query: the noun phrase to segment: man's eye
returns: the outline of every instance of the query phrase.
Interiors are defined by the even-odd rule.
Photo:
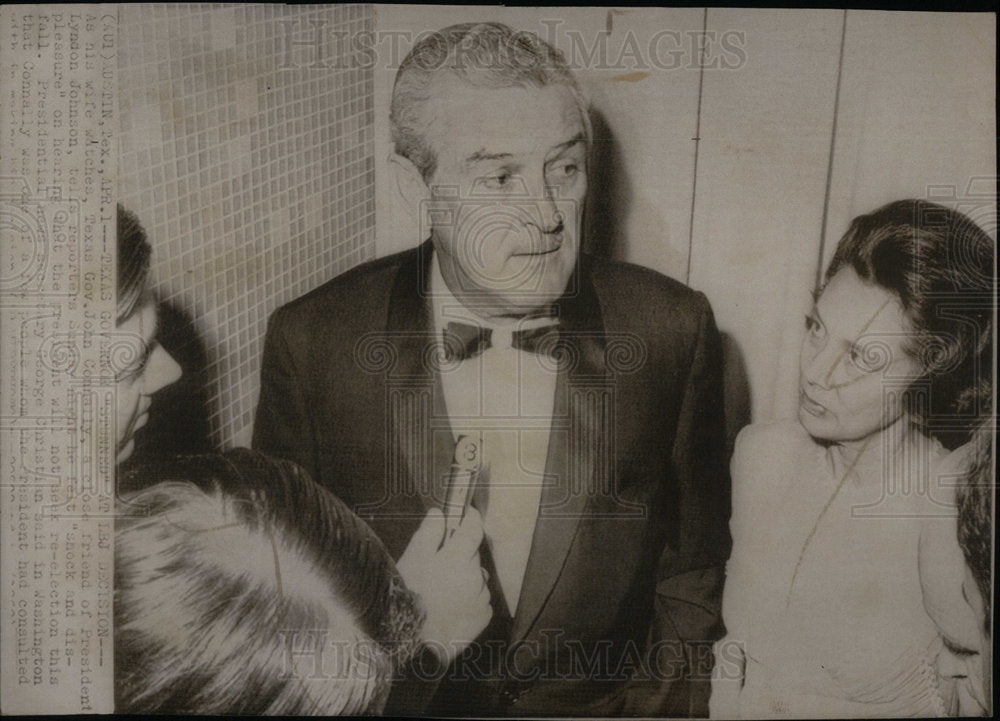
[[[512,177],[512,175],[508,172],[499,172],[486,177],[485,182],[487,186],[493,189],[498,189],[508,185]]]
[[[551,172],[556,180],[566,180],[575,177],[580,171],[580,166],[575,163],[567,163],[554,167]]]

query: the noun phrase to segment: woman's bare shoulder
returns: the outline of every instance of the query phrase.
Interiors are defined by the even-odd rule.
[[[731,465],[734,503],[751,503],[781,492],[798,470],[802,470],[803,459],[811,458],[817,451],[818,447],[796,420],[752,424],[743,428],[737,437]]]
[[[817,447],[798,421],[788,420],[765,423],[756,423],[744,427],[737,436],[733,458],[734,470],[738,464],[743,464],[747,467],[763,466],[770,471],[775,465],[791,460],[800,453],[814,451]]]

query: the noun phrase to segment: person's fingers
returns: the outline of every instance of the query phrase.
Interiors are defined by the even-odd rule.
[[[445,521],[443,513],[438,508],[431,508],[421,523],[411,540],[410,545],[417,548],[433,551],[437,549],[440,543],[444,533]]]
[[[469,602],[475,602],[481,595],[484,589],[488,590],[486,573],[475,560],[471,560],[460,567],[458,574],[455,578],[455,594]]]
[[[477,552],[483,538],[483,529],[481,517],[475,509],[470,508],[469,512],[474,515],[465,517],[448,543],[449,546],[454,553],[471,555]]]
[[[478,550],[469,557],[466,567],[469,579],[474,579],[477,583],[487,584],[488,576],[486,570],[482,566],[480,556]]]
[[[468,525],[469,528],[473,528],[477,527],[481,529],[483,525],[483,521],[482,516],[479,510],[472,506],[469,506],[465,513],[460,525],[464,526]]]

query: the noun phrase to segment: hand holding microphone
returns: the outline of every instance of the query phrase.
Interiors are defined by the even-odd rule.
[[[444,513],[436,508],[430,509],[396,566],[409,589],[420,595],[426,614],[421,635],[423,642],[436,653],[442,663],[449,663],[485,629],[493,616],[489,593],[478,550],[483,539],[483,525],[480,513],[470,505],[474,485],[480,468],[481,442],[466,436],[459,438],[449,481]]]
[[[455,533],[470,507],[474,488],[480,475],[482,454],[482,438],[477,436],[463,435],[458,438],[447,484],[447,493],[444,506],[445,520],[445,532],[442,544]]]

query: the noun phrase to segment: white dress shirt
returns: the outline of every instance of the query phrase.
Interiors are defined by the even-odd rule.
[[[552,359],[541,359],[537,354],[512,348],[512,332],[553,322],[548,319],[486,321],[465,308],[446,287],[436,253],[432,256],[430,281],[435,331],[439,338],[449,322],[460,322],[491,329],[491,346],[478,356],[454,363],[446,363],[441,375],[446,408],[456,441],[463,435],[481,436],[483,440],[483,466],[488,468],[488,501],[484,521],[484,531],[490,542],[499,581],[511,614],[515,614],[530,550],[542,489],[553,411],[557,373]]]

